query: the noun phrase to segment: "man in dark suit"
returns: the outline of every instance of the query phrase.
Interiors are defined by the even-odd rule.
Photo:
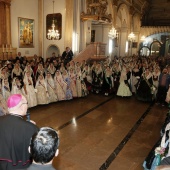
[[[20,64],[23,64],[24,57],[21,56],[21,52],[18,52],[18,55],[16,57],[16,61],[19,60]]]
[[[71,49],[68,47],[65,48],[67,49],[63,52],[61,60],[62,59],[64,62],[65,67],[66,65],[66,64],[70,62],[71,61],[73,57],[73,53]]]

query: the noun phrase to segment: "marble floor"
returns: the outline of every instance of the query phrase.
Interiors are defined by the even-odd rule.
[[[31,119],[35,121],[39,127],[46,126],[52,127],[58,131],[60,138],[60,147],[59,145],[60,152],[58,157],[53,160],[54,167],[58,170],[106,170],[104,169],[113,170],[142,170],[142,163],[155,143],[160,138],[160,130],[166,116],[168,109],[155,104],[151,104],[138,101],[133,97],[129,98],[125,98],[114,96],[109,96],[107,97],[100,95],[91,94],[84,98],[75,99],[70,101],[66,101],[58,102],[47,105],[40,106],[30,109]]]

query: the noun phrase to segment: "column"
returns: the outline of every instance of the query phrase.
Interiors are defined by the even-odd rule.
[[[39,29],[38,33],[38,37],[39,51],[39,56],[42,56],[43,50],[42,51],[43,47],[43,30],[42,32],[43,26],[43,13],[42,8],[43,10],[43,4],[42,0],[38,0],[38,31]]]
[[[73,0],[70,0],[66,2],[66,13],[65,17],[66,15],[65,24],[65,33],[64,31],[65,37],[64,35],[65,39],[64,45],[65,47],[69,46],[67,47],[72,47],[72,41],[73,25],[73,9],[75,9],[73,6]]]

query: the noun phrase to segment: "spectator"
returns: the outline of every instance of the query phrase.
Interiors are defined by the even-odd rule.
[[[25,116],[27,111],[27,107],[28,107],[26,98],[23,96],[19,94],[16,94],[12,95],[8,98],[7,103],[9,114],[0,117],[0,166],[0,170],[10,170],[21,169],[25,169],[29,166],[31,162],[30,155],[28,151],[29,143],[30,145],[30,140],[33,134],[38,131],[38,128],[33,121],[29,122],[23,120],[23,116]]]
[[[33,159],[33,162],[28,169],[29,170],[55,170],[55,169],[52,165],[53,158],[56,156],[58,156],[59,150],[58,151],[59,142],[59,138],[57,132],[53,129],[49,127],[42,127],[44,128],[40,128],[40,129],[37,133],[33,135],[29,149]]]

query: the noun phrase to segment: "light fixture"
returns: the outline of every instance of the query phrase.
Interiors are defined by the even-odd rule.
[[[144,35],[140,37],[142,38],[139,40],[144,41],[146,37]]]
[[[59,31],[57,30],[55,30],[54,16],[54,0],[53,3],[53,14],[52,27],[51,25],[52,29],[51,30],[49,29],[47,34],[47,38],[50,40],[58,40],[60,37]]]
[[[128,40],[130,41],[134,41],[135,39],[135,35],[132,31],[128,36]]]
[[[117,31],[113,26],[112,29],[109,31],[108,36],[109,38],[113,39],[118,37],[118,35]]]

